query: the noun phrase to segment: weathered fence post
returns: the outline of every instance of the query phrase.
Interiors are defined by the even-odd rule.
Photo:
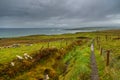
[[[99,43],[98,45],[98,49],[102,49],[99,47],[101,47]]]
[[[106,40],[107,42],[108,37],[109,36],[105,35]]]
[[[100,55],[102,55],[103,50],[104,49],[100,48]]]
[[[99,39],[97,35],[96,40],[97,46],[99,42]]]
[[[99,35],[98,39],[100,43],[100,41],[101,39]]]
[[[66,42],[66,47],[67,45],[67,40]]]
[[[61,48],[62,46],[62,41],[61,39],[60,46]]]
[[[110,56],[110,50],[107,50],[107,57],[106,66],[109,66],[109,62]]]

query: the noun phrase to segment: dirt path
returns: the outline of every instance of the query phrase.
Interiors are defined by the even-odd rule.
[[[91,70],[92,68],[91,76],[91,80],[99,80],[98,69],[97,68],[95,56],[94,51],[94,44],[92,42],[91,47],[91,58],[90,56],[91,60]]]

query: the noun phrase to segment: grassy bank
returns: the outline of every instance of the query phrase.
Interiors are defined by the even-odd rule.
[[[90,57],[89,59],[90,55],[90,48],[86,46],[88,46],[88,44],[83,45],[85,46],[78,46],[74,48],[76,49],[70,52],[64,56],[63,61],[66,65],[66,69],[62,75],[60,75],[59,80],[90,80],[90,71],[91,73],[90,64]]]

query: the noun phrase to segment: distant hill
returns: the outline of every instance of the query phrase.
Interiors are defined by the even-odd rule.
[[[111,30],[116,29],[120,29],[120,27],[82,27],[80,28],[74,28],[64,29],[67,30],[98,30],[96,31],[101,30]]]

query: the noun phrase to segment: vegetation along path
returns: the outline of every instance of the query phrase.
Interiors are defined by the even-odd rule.
[[[94,44],[92,42],[91,47],[91,70],[92,68],[91,76],[91,80],[99,80],[98,71],[95,58],[94,49]]]
[[[78,46],[72,51],[65,55],[64,59],[63,60],[64,63],[66,63],[67,67],[63,74],[62,73],[59,77],[59,80],[89,80],[90,78],[91,69],[90,66],[90,47],[88,47],[88,43],[81,46]]]

